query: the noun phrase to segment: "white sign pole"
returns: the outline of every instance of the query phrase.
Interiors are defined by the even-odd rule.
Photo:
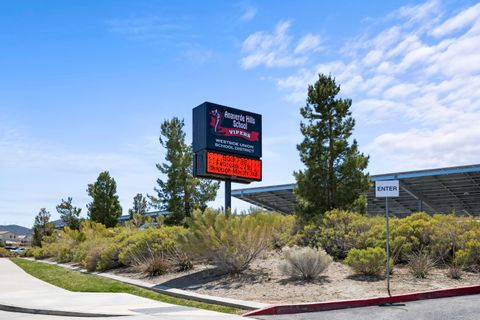
[[[385,197],[386,215],[386,266],[387,286],[387,291],[389,296],[391,297],[390,286],[390,267],[389,262],[390,258],[389,239],[389,221],[388,202],[388,197]]]
[[[399,197],[399,180],[390,180],[388,181],[376,181],[375,186],[375,193],[376,197],[385,197],[386,216],[386,268],[387,288],[388,294],[391,298],[390,285],[390,264],[389,266],[390,259],[389,236],[389,221],[388,198],[391,197]]]

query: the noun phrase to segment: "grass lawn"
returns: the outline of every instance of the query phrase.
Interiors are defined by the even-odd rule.
[[[167,303],[227,313],[236,314],[240,314],[245,311],[235,308],[216,305],[193,301],[169,296],[156,292],[117,281],[94,275],[66,269],[62,267],[18,258],[12,258],[11,260],[29,274],[44,281],[67,290],[77,292],[108,292],[127,293]]]

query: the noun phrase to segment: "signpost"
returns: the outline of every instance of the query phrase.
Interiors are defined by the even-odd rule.
[[[388,180],[384,181],[375,181],[375,197],[385,197],[386,217],[386,267],[387,287],[388,295],[391,296],[390,287],[390,259],[389,236],[389,223],[388,200],[389,197],[399,197],[399,180]]]
[[[231,209],[231,182],[248,183],[262,180],[262,118],[260,114],[250,112],[208,102],[205,102],[193,109],[193,141],[194,163],[194,176],[225,181],[225,208],[226,212]]]

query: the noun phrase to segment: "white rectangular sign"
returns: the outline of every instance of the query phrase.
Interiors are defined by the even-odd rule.
[[[375,184],[375,196],[378,197],[399,197],[399,180],[389,180],[387,181],[376,181]]]

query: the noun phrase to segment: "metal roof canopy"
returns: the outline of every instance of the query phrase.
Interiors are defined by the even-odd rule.
[[[480,215],[480,164],[474,165],[414,171],[374,175],[370,176],[372,181],[393,180],[400,179],[400,197],[390,199],[389,207],[393,216],[405,216],[414,212],[423,211],[430,213],[449,213],[454,212],[458,214]],[[232,196],[264,208],[285,213],[293,213],[296,200],[293,191],[295,184],[282,185],[232,190]],[[381,198],[375,198],[373,184],[367,194],[368,204],[368,214],[385,214],[385,201]]]

